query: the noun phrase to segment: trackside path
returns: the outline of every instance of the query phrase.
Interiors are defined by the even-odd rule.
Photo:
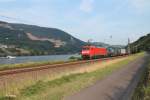
[[[141,75],[144,70],[144,63],[145,65],[147,61],[147,57],[149,57],[149,55],[148,54],[143,57],[139,58],[125,66],[119,70],[118,70],[109,76],[105,78],[102,80],[97,81],[95,84],[87,88],[80,91],[80,92],[73,95],[65,98],[65,100],[130,100],[133,92],[139,80]]]

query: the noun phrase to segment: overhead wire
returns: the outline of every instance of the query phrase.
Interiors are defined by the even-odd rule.
[[[24,20],[20,18],[12,17],[1,14],[0,13],[0,17],[8,19],[14,21],[21,23],[25,23],[32,24],[30,23],[37,25],[36,23],[30,21]]]

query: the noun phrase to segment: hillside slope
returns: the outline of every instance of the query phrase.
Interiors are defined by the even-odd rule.
[[[80,52],[81,47],[86,43],[76,38],[61,30],[53,28],[49,28],[36,26],[32,25],[18,24],[4,22],[0,21],[0,56],[9,55],[34,55],[53,54],[64,54]]]
[[[131,44],[131,48],[132,52],[140,51],[145,50],[150,50],[150,33],[145,36],[143,36],[136,41]]]

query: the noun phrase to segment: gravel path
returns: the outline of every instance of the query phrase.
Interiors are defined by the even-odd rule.
[[[144,65],[146,64],[147,58],[149,56],[147,53],[147,55],[136,60],[123,67],[123,68],[115,72],[109,76],[103,79],[98,81],[93,85],[80,91],[80,92],[73,95],[65,98],[65,100],[130,100],[135,87],[140,79],[140,77],[142,73],[144,70]]]

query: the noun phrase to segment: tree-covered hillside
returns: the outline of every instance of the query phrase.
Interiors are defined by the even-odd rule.
[[[86,43],[76,38],[61,30],[52,28],[48,28],[30,25],[20,24],[15,24],[4,22],[0,22],[0,56],[11,55],[34,55],[53,54],[61,54],[76,53],[80,51],[82,46]],[[30,33],[29,35],[27,34]],[[32,36],[29,36],[30,35]]]
[[[150,50],[150,33],[148,34],[147,35],[140,38],[138,40],[131,44],[131,48],[132,52],[135,52],[145,50]]]

